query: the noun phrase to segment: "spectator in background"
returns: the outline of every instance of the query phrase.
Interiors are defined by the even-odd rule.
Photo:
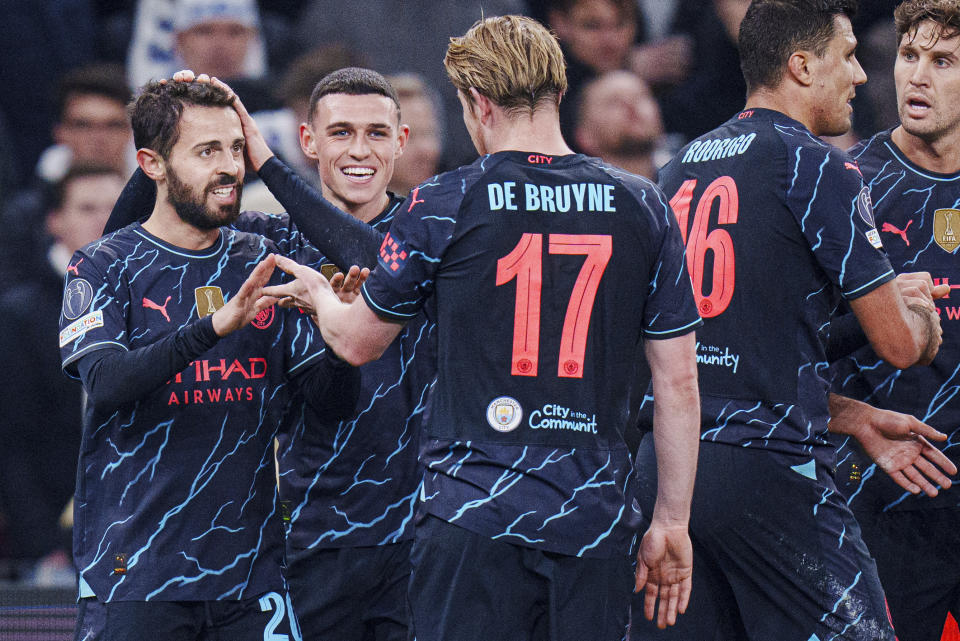
[[[610,71],[589,82],[581,92],[575,134],[576,145],[583,153],[601,158],[606,162],[655,181],[657,169],[672,157],[671,150],[664,148],[664,128],[659,108],[647,84],[637,75],[628,71]]]
[[[64,275],[71,267],[67,264],[74,251],[99,237],[123,185],[125,177],[113,166],[76,164],[53,189],[53,203],[46,217],[45,250],[28,277],[0,295],[0,347],[7,375],[0,389],[0,443],[0,530],[4,530],[6,547],[0,549],[0,557],[24,566],[24,578],[44,582],[43,576],[74,585],[75,575],[69,559],[70,537],[57,523],[73,492],[80,439],[81,386],[62,375],[56,338]]]
[[[0,227],[4,230],[0,260],[0,283],[16,281],[28,277],[42,251],[44,242],[43,227],[44,216],[52,206],[49,201],[51,186],[59,182],[74,163],[106,165],[125,176],[136,166],[126,109],[131,93],[124,83],[122,68],[116,65],[92,65],[75,69],[65,76],[59,90],[57,121],[52,128],[52,138],[58,143],[44,151],[37,165],[32,184],[13,195],[0,212]]]
[[[661,107],[667,131],[682,134],[685,140],[693,139],[720,125],[743,107],[746,95],[746,85],[740,71],[740,59],[737,42],[740,25],[751,0],[712,0],[713,11],[703,19],[694,41],[698,42],[696,63],[689,78],[662,98]]]
[[[268,67],[265,44],[262,37],[260,13],[255,0],[139,0],[128,62],[128,80],[132,86],[139,86],[151,79],[169,78],[178,69],[190,68],[228,81],[252,112],[277,107],[277,103],[262,81]]]
[[[410,128],[410,135],[403,152],[396,162],[392,179],[387,189],[399,196],[406,196],[411,189],[438,173],[438,169],[444,129],[445,129],[438,95],[427,86],[418,74],[398,74],[388,78],[398,97],[402,122]]]

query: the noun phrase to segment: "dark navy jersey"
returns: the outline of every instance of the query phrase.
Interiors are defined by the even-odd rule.
[[[360,291],[368,304],[381,318],[405,322],[426,309],[438,326],[438,378],[428,406],[421,463],[425,466],[422,505],[426,512],[477,533],[508,542],[571,555],[606,556],[627,553],[633,529],[625,495],[633,473],[624,435],[632,375],[644,338],[670,338],[691,332],[698,324],[678,231],[661,193],[651,182],[581,155],[552,156],[501,151],[414,188],[381,246],[379,265]]]
[[[239,599],[282,589],[283,529],[276,489],[273,440],[287,405],[289,378],[318,361],[324,349],[310,317],[271,306],[247,326],[222,339],[165,384],[135,402],[115,408],[88,407],[85,416],[75,501],[74,551],[81,582],[81,596],[95,596],[101,601]],[[68,269],[61,320],[60,346],[65,370],[75,374],[77,359],[98,349],[133,350],[149,345],[222,306],[236,293],[255,265],[277,247],[262,237],[223,228],[215,245],[200,251],[185,250],[160,241],[135,223],[77,251]]]
[[[935,301],[943,329],[943,342],[933,364],[899,370],[882,361],[868,345],[835,365],[834,391],[881,408],[907,413],[950,435],[947,443],[938,445],[956,464],[960,464],[960,254],[960,173],[947,175],[931,172],[911,163],[891,140],[890,131],[885,131],[849,150],[857,161],[870,188],[881,239],[897,272],[928,271],[936,284],[949,284],[952,289],[946,298]],[[839,485],[850,496],[850,506],[859,509],[920,509],[960,505],[958,490],[941,491],[939,497],[913,496],[895,484],[856,448],[842,447],[839,453]]]
[[[279,457],[281,498],[289,512],[288,543],[293,548],[374,546],[412,538],[414,509],[422,473],[417,464],[421,422],[429,391],[435,378],[435,324],[422,313],[409,322],[380,358],[361,367],[361,393],[356,415],[339,423],[324,422],[297,396],[280,437]],[[273,238],[283,254],[332,276],[333,265],[301,234],[286,214],[274,215],[246,213],[234,225]],[[386,234],[402,201],[393,196],[384,211],[369,223]]]
[[[774,110],[752,109],[739,114],[720,127],[687,145],[660,173],[660,183],[681,225],[695,297],[705,325],[698,333],[697,356],[702,404],[702,439],[798,455],[799,468],[810,477],[814,461],[833,467],[835,451],[826,438],[828,415],[828,367],[819,334],[843,297],[853,300],[895,277],[874,228],[869,195],[856,164],[843,152],[820,141],[800,123]]]

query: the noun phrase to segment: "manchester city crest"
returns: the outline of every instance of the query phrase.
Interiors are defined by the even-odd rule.
[[[512,398],[507,396],[502,396],[493,400],[488,406],[486,413],[487,420],[490,426],[500,432],[510,432],[518,427],[522,419],[523,412],[519,402]]]
[[[960,240],[957,235],[960,234],[960,210],[947,208],[934,210],[934,226],[933,237],[935,242],[946,252],[951,253],[960,245]]]

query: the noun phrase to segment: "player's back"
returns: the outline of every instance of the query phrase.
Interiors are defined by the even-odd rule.
[[[407,216],[421,220],[417,231],[399,218],[382,247],[380,269],[394,270],[423,294],[436,293],[428,310],[438,321],[438,384],[431,397],[424,460],[428,468],[425,491],[427,511],[475,531],[570,554],[587,553],[599,532],[610,533],[623,510],[623,487],[631,469],[623,439],[629,389],[642,337],[685,333],[696,322],[676,229],[662,195],[650,182],[581,155],[549,156],[520,152],[500,152],[422,186],[411,195]],[[366,300],[377,306],[376,291]],[[611,538],[622,544],[623,532]]]
[[[701,379],[703,439],[828,459],[831,450],[824,439],[828,414],[826,360],[818,334],[836,307],[841,293],[854,298],[893,277],[879,251],[868,195],[856,166],[845,154],[814,137],[802,124],[773,110],[747,110],[684,148],[661,172],[660,182],[681,225],[697,306],[706,323],[698,333],[697,359]]]

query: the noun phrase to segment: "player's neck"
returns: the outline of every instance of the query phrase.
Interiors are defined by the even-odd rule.
[[[149,218],[142,225],[145,230],[154,236],[167,243],[176,247],[193,251],[201,250],[211,246],[217,241],[220,232],[219,228],[209,229],[200,229],[183,221],[166,199],[158,195],[154,209]]]
[[[389,201],[389,197],[385,191],[383,193],[369,201],[361,203],[350,202],[338,196],[323,185],[322,188],[322,195],[329,201],[338,208],[359,220],[363,222],[368,223],[377,217],[386,207]]]
[[[960,131],[953,132],[949,135],[933,141],[924,140],[906,131],[902,126],[898,126],[891,134],[892,141],[911,162],[927,170],[944,174],[951,174],[960,172]]]
[[[810,130],[813,120],[804,102],[784,90],[768,90],[761,88],[748,96],[743,110],[756,109],[765,109],[779,112],[801,123]]]
[[[485,128],[481,133],[483,140],[483,148],[480,153],[496,153],[502,151],[519,151],[536,152],[541,154],[555,156],[573,154],[563,139],[556,111],[542,109],[534,112],[534,116],[521,115],[511,117],[504,115],[496,120],[493,126]]]

